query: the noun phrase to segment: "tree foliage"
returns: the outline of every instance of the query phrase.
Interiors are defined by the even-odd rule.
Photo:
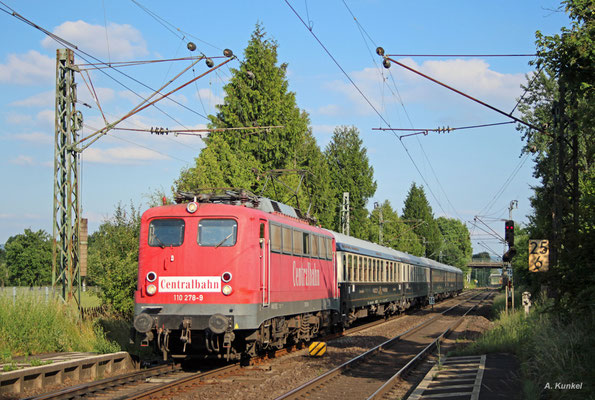
[[[218,114],[209,116],[211,128],[230,128],[260,126],[283,126],[264,130],[232,130],[212,133],[207,140],[207,146],[196,159],[195,165],[182,171],[174,186],[174,191],[192,191],[200,188],[229,187],[244,188],[259,194],[266,187],[263,195],[301,208],[303,212],[307,211],[310,197],[317,199],[309,213],[324,222],[330,219],[326,199],[330,195],[328,174],[322,153],[315,140],[309,127],[309,115],[297,106],[295,93],[290,91],[286,76],[287,64],[278,65],[277,52],[278,44],[273,40],[268,39],[262,25],[257,25],[244,52],[244,59],[238,69],[231,69],[232,76],[228,84],[224,86],[225,95],[223,104],[217,106]],[[268,170],[307,170],[306,178],[298,191],[297,196],[291,197],[292,192],[281,185],[274,186],[264,177]],[[288,174],[279,178],[284,184],[296,190],[300,181],[299,176]]]
[[[112,217],[101,224],[96,232],[89,236],[89,277],[101,290],[100,295],[104,303],[110,305],[115,311],[128,316],[132,315],[134,304],[134,293],[137,283],[138,254],[140,225],[140,213],[132,204],[129,211],[119,203]]]
[[[527,94],[522,100],[519,108],[525,119],[536,126],[543,127],[542,131],[519,127],[526,141],[525,151],[536,152],[534,175],[542,183],[534,189],[534,195],[531,200],[534,212],[530,219],[529,231],[532,239],[550,239],[553,265],[544,278],[547,285],[559,293],[559,304],[582,307],[587,304],[580,299],[591,298],[595,293],[595,270],[592,259],[595,240],[595,168],[592,163],[595,150],[595,139],[593,121],[595,117],[595,3],[591,0],[567,0],[562,2],[572,21],[570,28],[563,28],[560,34],[545,36],[540,32],[536,32],[538,57],[535,64],[541,69],[536,78],[526,86]]]
[[[411,226],[416,235],[422,239],[425,250],[425,256],[435,260],[439,260],[439,253],[443,243],[443,238],[428,201],[422,186],[417,186],[413,182],[405,202],[403,212],[403,218],[408,225]]]
[[[51,240],[49,234],[42,230],[36,232],[25,228],[24,233],[10,237],[5,244],[6,258],[6,266],[8,274],[8,283],[19,286],[37,286],[51,284],[52,255]]]
[[[371,225],[369,240],[394,249],[410,254],[418,256],[423,256],[424,248],[420,239],[415,234],[411,228],[400,219],[397,213],[392,207],[389,201],[387,200],[377,208],[374,208],[370,216]],[[382,220],[383,240],[381,244],[379,241],[379,237],[380,211],[382,211]]]
[[[470,234],[466,225],[457,219],[451,218],[439,217],[436,221],[439,229],[444,239],[444,244],[440,251],[440,261],[446,264],[452,265],[461,268],[465,273],[467,270],[467,264],[471,259],[472,251],[472,247],[470,238]]]
[[[377,185],[373,178],[374,171],[368,160],[367,151],[360,138],[358,129],[354,127],[341,126],[336,128],[331,139],[325,150],[325,155],[330,176],[332,194],[328,207],[335,211],[331,228],[339,231],[341,227],[340,212],[343,195],[343,192],[349,192],[350,216],[350,235],[360,238],[368,238],[367,221],[368,213],[366,206],[368,199],[374,195]]]

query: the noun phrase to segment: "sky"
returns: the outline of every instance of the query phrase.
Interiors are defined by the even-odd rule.
[[[0,199],[0,244],[27,228],[52,232],[56,49],[62,46],[39,30],[9,15],[13,11],[77,46],[76,64],[184,58],[203,54],[221,63],[223,49],[230,48],[238,58],[171,95],[173,101],[163,100],[117,126],[131,128],[205,129],[208,115],[216,113],[215,105],[224,101],[223,87],[240,61],[257,22],[278,45],[279,63],[286,63],[290,91],[295,92],[298,106],[309,114],[312,131],[323,150],[339,125],[358,127],[379,187],[367,206],[388,200],[400,215],[411,184],[423,185],[434,215],[460,219],[471,229],[474,252],[487,251],[502,255],[503,245],[487,233],[492,229],[502,236],[512,199],[519,203],[512,213],[514,221],[526,224],[530,209],[531,186],[540,183],[532,177],[533,157],[521,155],[523,143],[515,123],[398,138],[403,132],[382,131],[374,128],[435,129],[441,127],[462,127],[507,122],[511,120],[394,64],[386,70],[375,50],[380,45],[395,59],[509,114],[513,110],[534,67],[528,64],[534,57],[488,57],[484,55],[535,54],[535,31],[551,36],[570,23],[557,1],[483,1],[305,0],[202,1],[98,0],[53,2],[1,0],[0,13],[0,163],[4,191]],[[118,203],[147,209],[150,194],[159,189],[168,193],[182,169],[190,167],[205,144],[200,136],[152,135],[148,132],[111,131],[82,153],[81,172],[82,215],[89,220],[90,233],[111,216]],[[79,65],[84,72],[74,75],[78,86],[77,110],[83,112],[83,137],[120,118],[189,65],[191,61],[181,60],[105,69]],[[167,88],[174,88],[208,71],[206,64],[199,62]],[[89,87],[94,89],[105,117],[101,113]],[[189,40],[198,46],[194,53],[186,49]],[[440,55],[475,55],[471,57],[444,57]],[[477,215],[486,225],[473,222]]]

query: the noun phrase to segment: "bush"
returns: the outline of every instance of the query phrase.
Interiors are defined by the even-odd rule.
[[[595,337],[592,333],[595,327],[595,314],[591,312],[584,315],[577,315],[570,319],[547,312],[545,306],[537,307],[526,317],[524,313],[519,311],[510,314],[500,313],[499,319],[495,321],[495,327],[462,351],[457,351],[457,355],[478,354],[504,352],[515,354],[520,361],[524,390],[524,398],[547,398],[560,399],[595,398],[595,391],[592,385],[595,380]],[[583,387],[580,391],[572,390],[555,390],[555,383],[582,383]],[[546,389],[547,382],[553,389]]]
[[[96,327],[91,321],[80,321],[76,309],[56,299],[51,299],[47,303],[33,296],[18,296],[14,302],[12,296],[0,296],[0,339],[0,354],[4,360],[14,356],[28,355],[51,352],[80,351],[89,352],[93,351],[102,353],[120,351],[119,347],[105,338],[101,329]]]

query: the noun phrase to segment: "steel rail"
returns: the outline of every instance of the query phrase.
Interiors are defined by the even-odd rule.
[[[479,296],[484,292],[480,292],[474,296],[466,299],[460,303],[453,306],[433,317],[390,339],[365,352],[333,369],[330,370],[323,374],[276,398],[276,400],[291,398],[297,398],[300,392],[304,392],[308,388],[310,388],[320,382],[328,380],[332,377],[338,375],[358,363],[374,355],[402,338],[423,328],[453,309],[458,307],[463,304]]]
[[[395,381],[399,378],[406,372],[413,367],[413,365],[428,353],[449,335],[460,325],[468,314],[477,307],[493,293],[489,290],[485,297],[472,307],[470,308],[456,321],[445,331],[441,334],[421,351],[387,381],[375,392],[370,396],[369,396],[367,400],[379,399],[382,396],[388,393],[393,386],[394,388]],[[466,301],[474,299],[472,298]]]
[[[180,369],[179,365],[168,364],[130,373],[107,378],[101,380],[77,385],[56,391],[36,396],[26,398],[25,400],[67,399],[79,398],[86,394],[97,392],[140,381],[151,377],[169,374],[179,371]]]
[[[125,400],[129,399],[131,400],[151,398],[157,395],[165,394],[169,391],[174,390],[177,388],[182,389],[185,387],[198,385],[203,380],[215,376],[227,374],[234,372],[242,368],[239,363],[228,365],[217,369],[204,372],[200,372],[192,375],[181,378],[175,380],[161,385],[157,387],[144,389],[132,394],[128,394],[124,396],[111,398],[114,400]]]

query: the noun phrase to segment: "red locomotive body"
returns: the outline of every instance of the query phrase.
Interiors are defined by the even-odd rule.
[[[260,349],[283,347],[287,341],[308,340],[321,330],[331,326],[338,319],[339,299],[336,271],[334,264],[334,238],[326,231],[308,224],[296,217],[287,216],[296,210],[267,199],[241,196],[237,198],[233,196],[225,201],[210,200],[152,208],[144,213],[141,221],[138,286],[135,296],[135,329],[144,335],[143,344],[153,342],[165,356],[210,355],[229,359],[240,358],[241,354],[254,355]]]

